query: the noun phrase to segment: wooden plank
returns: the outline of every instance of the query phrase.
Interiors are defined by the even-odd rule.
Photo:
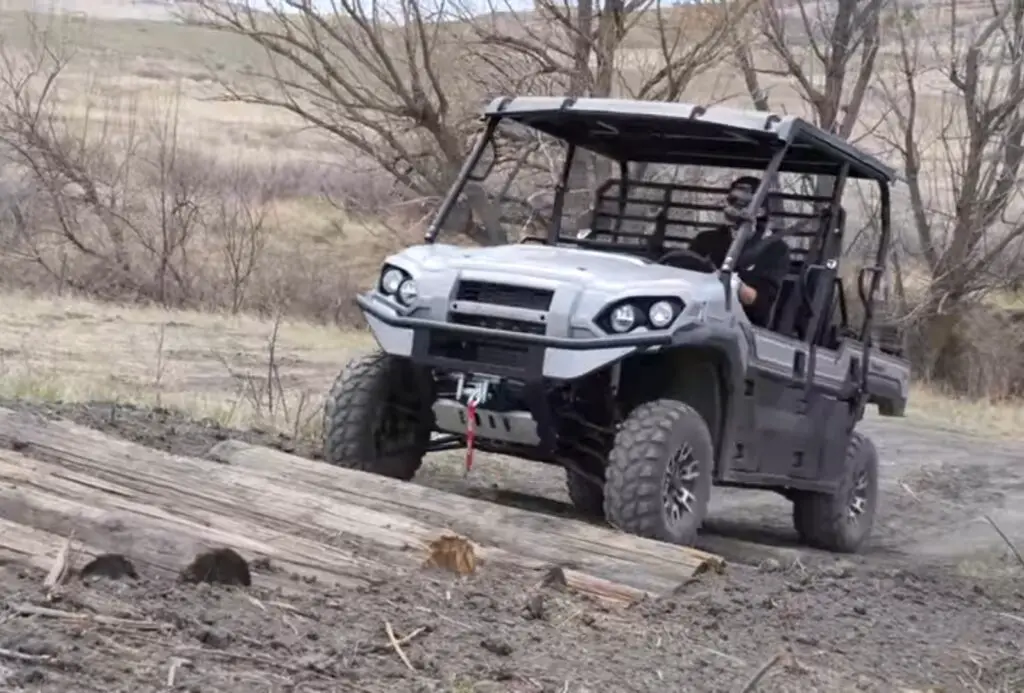
[[[611,582],[573,570],[557,567],[550,570],[543,582],[548,586],[554,586],[589,595],[607,603],[626,605],[640,601],[646,597],[645,593],[625,585]]]
[[[253,524],[242,524],[211,514],[212,522],[195,516],[188,504],[182,504],[177,513],[169,513],[154,505],[127,498],[125,494],[111,493],[109,484],[80,483],[68,475],[59,465],[37,461],[5,450],[0,456],[0,520],[8,530],[0,534],[0,549],[32,559],[22,561],[36,566],[51,560],[57,547],[73,529],[76,543],[85,545],[84,554],[121,553],[140,565],[138,569],[151,574],[176,575],[198,552],[216,546],[230,546],[250,557],[265,556],[286,572],[352,586],[362,585],[370,569],[387,570],[389,565],[356,559],[327,545],[291,536]]]
[[[37,568],[41,570],[49,570],[67,538],[48,531],[18,523],[0,517],[0,564],[6,561]],[[75,553],[83,559],[87,560],[103,552],[92,546],[75,540]]]
[[[83,536],[83,525],[102,550],[131,554],[160,570],[180,569],[197,551],[214,546],[230,546],[246,554],[268,556],[286,569],[337,583],[360,584],[377,572],[393,572],[395,567],[418,568],[428,555],[410,537],[419,537],[424,543],[438,536],[438,528],[377,514],[380,525],[361,524],[345,517],[344,511],[326,516],[315,511],[323,499],[269,487],[268,497],[249,495],[242,484],[206,485],[199,489],[185,482],[190,476],[179,467],[180,476],[176,483],[168,487],[160,470],[147,466],[132,470],[117,469],[117,459],[60,463],[50,463],[22,457],[16,453],[4,452],[0,454],[0,479],[14,483],[13,489],[0,486],[0,514],[27,516],[32,524],[65,533],[74,525],[77,537]],[[161,557],[154,557],[152,547],[162,545],[174,547]],[[219,467],[210,461],[181,460],[197,467]],[[359,520],[366,521],[367,512],[354,507]],[[30,508],[20,513],[15,509],[29,502]],[[502,561],[507,557],[490,555],[491,560]],[[91,464],[91,473],[82,473]]]
[[[9,463],[0,470],[0,479],[11,478],[66,499],[143,519],[151,530],[185,527],[194,536],[215,536],[224,544],[239,543],[242,548],[257,540],[265,554],[316,566],[340,576],[376,565],[417,566],[425,557],[424,545],[447,529],[469,537],[479,546],[481,559],[533,569],[568,562],[575,570],[648,593],[663,593],[698,571],[720,565],[714,556],[637,538],[571,520],[546,517],[367,474],[340,469],[274,451],[234,444],[219,446],[221,456],[233,455],[229,465],[172,455],[110,437],[92,429],[0,408],[0,444],[40,459],[35,465],[3,455]],[[25,474],[41,476],[35,483]]]
[[[297,572],[323,578],[332,574],[336,582],[397,566],[420,567],[427,557],[426,546],[439,535],[440,529],[400,516],[391,516],[351,506],[327,503],[317,494],[297,492],[286,486],[270,485],[236,470],[205,460],[179,458],[170,473],[156,465],[139,465],[137,456],[129,458],[98,453],[97,459],[86,458],[50,463],[22,457],[16,453],[4,452],[0,454],[0,478],[16,482],[22,490],[29,486],[62,494],[65,499],[88,499],[89,504],[62,516],[83,520],[88,514],[122,513],[107,519],[106,524],[146,526],[158,533],[172,529],[177,537],[190,537],[196,549],[223,544],[248,553],[262,554],[299,568]],[[546,565],[493,548],[481,547],[477,552],[486,560],[527,569],[544,569]],[[200,482],[188,483],[199,471],[214,474]],[[49,502],[54,508],[68,503],[59,499]],[[183,547],[176,552],[182,557],[190,551]],[[36,513],[36,524],[46,513]]]
[[[569,518],[549,516],[479,500],[448,494],[426,487],[345,469],[327,472],[323,464],[271,449],[229,439],[215,446],[210,456],[223,462],[241,467],[274,483],[288,482],[298,487],[319,488],[324,495],[343,502],[417,517],[432,523],[446,525],[458,532],[546,562],[569,564],[590,574],[657,593],[672,589],[687,578],[709,570],[721,570],[725,563],[720,557],[700,550],[645,539]]]
[[[85,530],[104,551],[133,554],[132,547],[116,537],[128,526],[132,536],[148,535],[149,541],[126,542],[144,550],[133,553],[160,571],[182,566],[197,551],[214,546],[230,546],[248,555],[265,555],[292,572],[338,583],[358,584],[380,571],[393,572],[394,567],[419,568],[429,555],[425,547],[441,533],[439,529],[406,518],[369,512],[361,508],[325,504],[322,498],[261,483],[260,479],[237,480],[242,473],[205,460],[179,459],[174,483],[168,484],[165,473],[156,467],[132,463],[128,469],[117,455],[98,460],[85,459],[60,463],[32,459],[4,450],[0,454],[0,479],[14,484],[13,488],[0,488],[0,515],[30,516],[34,526],[65,533],[74,525],[79,539]],[[486,561],[541,571],[547,565],[489,547],[479,547],[476,552]],[[191,477],[190,466],[232,476],[218,485],[207,484],[197,489],[185,482]],[[175,546],[170,559],[146,556],[145,547],[153,542]],[[33,499],[32,509],[20,513],[14,509]],[[249,494],[247,485],[265,492],[261,495]],[[316,511],[322,505],[330,512]]]

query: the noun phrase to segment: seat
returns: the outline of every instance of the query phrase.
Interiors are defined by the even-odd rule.
[[[793,336],[797,310],[799,306],[799,302],[793,298],[798,295],[798,288],[800,284],[800,274],[789,273],[784,278],[772,310],[767,329],[785,336]]]
[[[798,303],[793,327],[797,337],[818,344],[822,344],[834,318],[834,306],[838,261],[842,251],[842,238],[845,225],[845,210],[841,207],[837,207],[838,221],[834,232],[829,232],[829,214],[822,214],[822,227],[816,241],[808,252],[807,263],[801,273],[801,284],[803,288],[803,296]],[[808,330],[812,329],[812,322],[816,314],[819,318],[813,334],[808,334]]]
[[[811,338],[818,343],[823,339],[830,325],[834,293],[834,272],[830,270],[823,272],[819,268],[826,265],[829,260],[837,259],[842,250],[842,231],[845,225],[845,210],[838,207],[839,221],[836,233],[828,233],[830,219],[827,208],[820,215],[785,231],[786,235],[812,237],[812,243],[802,259],[794,259],[790,272],[784,280],[774,307],[769,329],[782,335],[802,340],[808,339],[807,333],[815,311],[823,316]]]

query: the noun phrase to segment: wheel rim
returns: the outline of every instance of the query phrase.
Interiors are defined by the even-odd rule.
[[[674,526],[683,522],[686,516],[694,513],[694,504],[698,500],[694,492],[700,475],[699,464],[689,443],[684,443],[673,455],[670,459],[667,466],[662,491],[663,510],[667,521]]]
[[[851,524],[855,524],[859,523],[864,514],[867,512],[869,499],[868,497],[869,479],[867,470],[860,470],[855,479],[847,511],[847,519]]]

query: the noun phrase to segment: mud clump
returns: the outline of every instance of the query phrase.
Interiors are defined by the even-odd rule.
[[[92,580],[100,578],[117,579],[129,578],[133,580],[138,580],[139,576],[134,564],[125,555],[109,553],[111,554],[100,554],[80,569],[79,578],[83,580]]]
[[[236,552],[229,548],[219,548],[199,554],[179,575],[179,582],[193,584],[203,583],[251,587],[251,574],[249,564]]]

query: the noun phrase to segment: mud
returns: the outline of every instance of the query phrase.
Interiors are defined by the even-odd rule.
[[[273,565],[254,563],[251,588],[183,584],[140,571],[139,580],[100,578],[70,584],[53,600],[44,600],[43,574],[0,564],[0,690],[63,691],[451,691],[629,692],[634,691],[740,691],[765,663],[775,661],[757,687],[759,691],[892,691],[935,688],[947,691],[1024,691],[1024,576],[986,515],[1013,541],[1024,545],[1019,514],[1024,493],[1020,448],[877,419],[864,423],[883,455],[883,503],[873,544],[863,556],[843,559],[795,547],[786,502],[772,494],[727,492],[717,494],[705,538],[755,539],[787,551],[734,562],[724,576],[707,576],[682,586],[677,594],[622,610],[608,607],[540,585],[540,575],[503,572],[490,565],[463,579],[432,570],[415,576],[379,575],[369,588],[345,591],[295,579],[289,588],[268,588]],[[34,405],[34,411],[63,417],[175,454],[202,455],[216,442],[230,436],[315,457],[314,447],[267,432],[226,430],[210,422],[192,422],[175,413],[108,405]],[[570,513],[557,470],[481,456],[471,477],[462,480],[458,455],[429,460],[417,482],[541,510]],[[58,612],[106,615],[123,621],[71,618]],[[391,627],[411,668],[389,643],[385,623]],[[26,603],[57,610],[24,615]]]
[[[0,689],[46,691],[256,691],[738,691],[762,665],[780,653],[784,656],[759,684],[762,691],[887,691],[943,685],[943,690],[1015,691],[1024,686],[1024,622],[1012,618],[1024,609],[1024,595],[1009,582],[950,579],[941,575],[894,570],[880,572],[840,563],[823,569],[735,567],[729,574],[692,582],[674,596],[618,611],[538,586],[529,576],[486,573],[464,579],[428,574],[412,579],[382,576],[371,589],[341,592],[313,584],[282,593],[255,586],[249,589],[183,585],[143,578],[137,583],[106,580],[71,586],[58,600],[45,603],[49,616],[18,616],[20,605],[40,602],[41,574],[6,569],[4,606],[0,611],[0,648],[22,654],[24,661],[0,655]],[[127,620],[127,626],[53,617],[53,611],[99,613]],[[411,665],[411,671],[389,644],[385,623],[390,625]]]

